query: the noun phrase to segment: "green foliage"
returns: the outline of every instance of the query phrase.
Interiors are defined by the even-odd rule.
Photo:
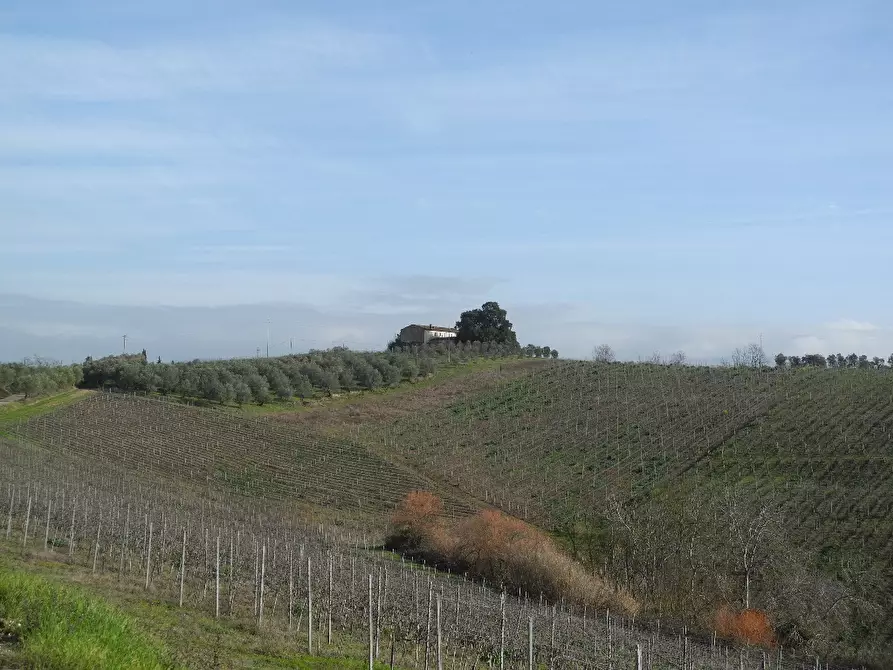
[[[7,394],[24,394],[27,398],[54,393],[73,388],[81,381],[83,373],[80,365],[64,365],[58,362],[35,357],[28,359],[21,363],[10,363],[0,364],[0,390],[5,392],[0,397]]]
[[[498,303],[490,301],[485,303],[478,309],[469,310],[462,313],[456,324],[459,342],[494,342],[518,347],[517,337],[511,322],[507,318],[507,312],[499,307]]]
[[[41,578],[0,568],[0,627],[21,643],[21,655],[30,667],[72,670],[103,668],[159,669],[171,667],[162,649],[137,631],[133,621],[118,611],[91,597],[75,587],[58,585]]]

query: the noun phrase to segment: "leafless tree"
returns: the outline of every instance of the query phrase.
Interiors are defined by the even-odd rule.
[[[669,359],[669,364],[671,365],[680,366],[685,364],[687,359],[685,352],[681,350],[678,350],[672,354]]]
[[[751,343],[743,348],[738,347],[734,350],[731,357],[731,364],[735,367],[746,367],[761,368],[768,365],[768,358],[762,346],[757,343]]]
[[[610,363],[616,361],[615,353],[611,346],[607,344],[601,344],[593,348],[592,357],[595,362],[604,363]]]

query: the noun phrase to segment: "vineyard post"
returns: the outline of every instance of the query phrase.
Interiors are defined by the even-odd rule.
[[[150,584],[151,564],[151,553],[153,529],[153,523],[149,522],[148,542],[147,546],[146,563],[146,573],[145,588],[148,589]]]
[[[27,542],[27,538],[29,525],[32,500],[31,496],[29,495],[28,499],[26,517],[24,529],[23,543],[23,547],[25,547]]]
[[[637,663],[637,667],[636,665],[637,670],[644,670],[643,665],[643,658],[642,647],[641,643],[636,645]]]
[[[260,578],[258,592],[259,590],[259,598],[257,614],[257,627],[261,629],[263,618],[263,605],[265,574],[266,552],[266,538],[262,544],[261,553],[261,557]]]
[[[534,670],[534,636],[533,617],[529,615],[528,620],[528,670]]]
[[[229,614],[232,615],[234,596],[233,590],[234,570],[234,551],[233,532],[231,527],[230,532],[230,541],[229,564],[228,587]]]
[[[333,597],[333,561],[331,553],[329,554],[328,577],[328,595],[327,618],[327,645],[332,645],[332,619]]]
[[[373,604],[373,590],[372,583],[373,577],[371,573],[368,576],[368,604],[367,608],[368,614],[368,670],[373,670],[374,664],[374,651],[373,628],[373,612],[372,608]]]
[[[215,576],[215,618],[219,618],[220,614],[220,536],[218,531],[216,539],[216,553]]]
[[[375,642],[375,658],[379,658],[380,640],[381,618],[382,586],[382,567],[379,565],[377,585],[376,608]]]
[[[256,617],[258,613],[258,595],[259,585],[258,581],[259,575],[259,549],[256,537],[254,542],[255,550],[254,592],[254,616]]]
[[[460,621],[460,592],[461,584],[457,579],[456,594],[455,619],[455,628],[458,633]]]
[[[550,641],[549,664],[549,670],[554,669],[555,645],[556,621],[557,615],[557,605],[553,602]]]
[[[428,670],[429,666],[430,650],[430,639],[431,625],[432,609],[433,587],[433,583],[431,583],[429,577],[429,586],[427,610],[426,637],[425,644],[425,655],[424,670]]]
[[[97,562],[99,547],[100,536],[102,523],[100,514],[100,520],[98,525],[97,532],[94,549],[94,553],[92,569],[92,574],[95,575],[96,571]]]
[[[123,578],[126,548],[129,532],[130,503],[128,501],[125,519],[124,532],[122,535],[122,540],[120,553],[119,572],[119,579]],[[185,555],[185,548],[184,553]]]
[[[48,494],[47,499],[47,512],[45,533],[44,544],[44,551],[47,551],[48,547],[49,528],[50,524],[50,518],[52,505],[52,501]]]
[[[307,597],[308,619],[308,654],[312,655],[312,651],[313,647],[312,642],[313,629],[312,625],[313,617],[312,586],[311,581],[311,558],[308,551],[307,562]]]
[[[500,600],[500,616],[501,618],[500,633],[499,670],[504,670],[505,633],[506,623],[506,595],[503,589]]]
[[[8,518],[6,532],[6,539],[9,539],[11,535],[13,510],[15,494],[15,487],[14,485],[10,487],[10,500]]]
[[[288,585],[289,593],[288,616],[288,630],[290,634],[293,629],[294,590],[293,555],[293,546],[290,542],[289,549],[289,578]]]
[[[185,567],[186,549],[187,531],[185,526],[183,530],[182,550],[181,554],[180,573],[179,596],[179,607],[183,607],[184,591]]]
[[[437,670],[443,670],[442,649],[441,618],[441,595],[438,594],[436,604],[436,644]]]

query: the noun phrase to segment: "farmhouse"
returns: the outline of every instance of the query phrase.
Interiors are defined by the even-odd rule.
[[[434,339],[453,339],[457,337],[458,331],[454,328],[444,327],[440,326],[411,324],[401,329],[399,336],[400,342],[404,344],[425,344]]]

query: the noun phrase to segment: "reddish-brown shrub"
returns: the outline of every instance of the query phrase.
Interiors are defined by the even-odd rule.
[[[715,628],[718,634],[746,644],[750,644],[768,647],[776,646],[776,637],[768,615],[764,611],[753,609],[747,609],[737,612],[725,605],[718,610],[715,616]]]
[[[518,519],[494,510],[485,510],[455,523],[447,523],[442,516],[442,504],[435,495],[422,491],[413,491],[400,503],[394,513],[387,546],[412,555],[420,556],[443,566],[461,570],[512,589],[521,589],[533,595],[542,594],[554,601],[562,598],[569,602],[613,609],[634,615],[640,606],[629,594],[612,588],[563,553],[546,533]]]
[[[443,507],[441,500],[430,492],[417,490],[409,493],[397,506],[391,520],[392,527],[387,542],[387,546],[403,551],[426,554],[440,550],[444,533],[441,526]]]

